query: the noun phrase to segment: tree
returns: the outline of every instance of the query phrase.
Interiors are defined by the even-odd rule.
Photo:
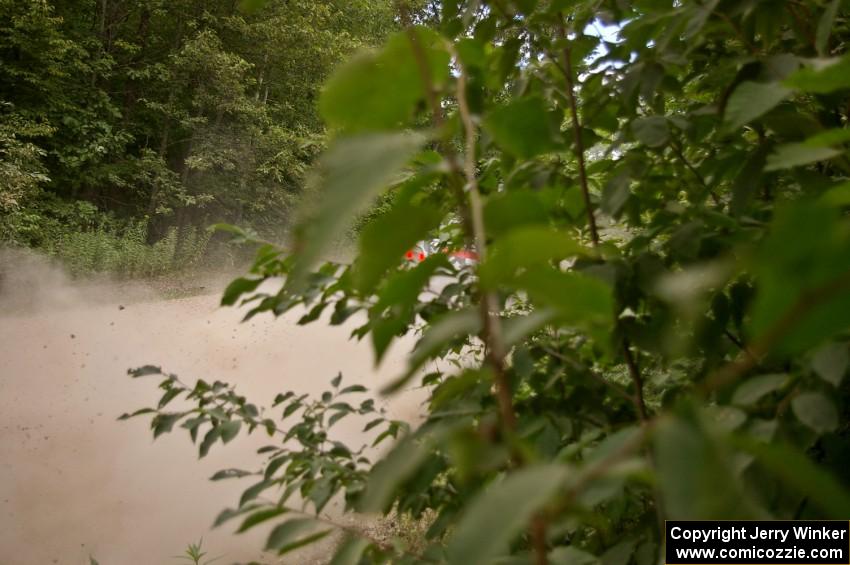
[[[256,10],[234,1],[89,0],[82,2],[32,0],[0,3],[0,55],[2,59],[0,95],[4,127],[20,142],[30,144],[27,169],[42,175],[25,190],[12,188],[21,213],[33,212],[49,225],[65,203],[81,201],[97,206],[102,224],[148,222],[147,242],[154,243],[176,226],[184,234],[218,221],[239,222],[268,237],[281,237],[288,229],[292,204],[325,133],[314,104],[320,85],[344,54],[358,47],[379,42],[394,25],[391,8],[381,1],[341,2],[337,0],[270,2]],[[0,157],[4,169],[19,168],[21,160],[10,149]],[[15,232],[15,221],[4,217],[5,231]]]
[[[280,394],[285,416],[303,412],[313,417],[291,426],[268,420],[224,383],[187,385],[168,375],[152,422],[155,436],[182,420],[194,436],[204,429],[203,455],[219,437],[228,442],[243,424],[311,444],[310,465],[289,465],[302,455],[273,448],[259,479],[221,520],[245,515],[241,529],[276,519],[267,548],[284,552],[340,526],[350,534],[335,562],[495,562],[651,564],[658,561],[664,519],[841,518],[848,516],[848,331],[850,327],[850,237],[847,173],[848,19],[840,1],[815,2],[513,1],[467,2],[445,1],[425,19],[401,9],[405,29],[390,36],[380,50],[360,53],[328,80],[318,105],[334,136],[318,165],[319,199],[307,205],[293,254],[264,244],[249,275],[230,284],[222,302],[255,301],[249,316],[309,307],[301,323],[316,322],[328,308],[334,325],[361,311],[367,320],[353,335],[370,340],[378,362],[396,335],[421,331],[407,370],[384,394],[420,380],[431,392],[425,421],[414,430],[381,419],[374,424],[398,441],[377,465],[332,441],[327,428],[358,407],[337,402],[340,380],[319,401]],[[344,491],[350,509],[387,512],[429,521],[426,549],[420,552],[370,539],[367,533],[297,514],[286,501],[296,490],[319,511],[330,493]],[[323,249],[380,195],[390,193],[390,209],[363,227],[352,264],[322,263]],[[458,267],[442,252],[410,267],[401,257],[417,240],[439,239],[438,249],[473,249],[479,259],[474,267]],[[462,369],[431,371],[430,360],[463,357]],[[287,279],[277,294],[256,291],[262,281],[283,274]],[[186,411],[168,411],[167,403],[184,394],[191,402]],[[278,502],[256,503],[258,492],[283,490]]]

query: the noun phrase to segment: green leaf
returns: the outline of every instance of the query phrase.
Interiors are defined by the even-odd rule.
[[[751,153],[736,177],[732,189],[732,199],[730,207],[734,215],[739,216],[745,212],[764,183],[764,177],[763,172],[768,153],[768,145],[760,144],[756,150]]]
[[[822,204],[829,206],[850,206],[850,182],[846,182],[832,187],[822,194],[818,200]]]
[[[293,401],[284,409],[283,416],[285,418],[291,415],[300,408],[302,407],[302,403],[299,401]]]
[[[732,401],[735,405],[746,406],[753,405],[766,395],[775,391],[784,386],[788,379],[788,375],[784,374],[767,374],[750,377],[739,386],[735,391]]]
[[[364,494],[358,502],[358,509],[363,512],[385,512],[393,502],[393,497],[399,487],[417,471],[438,443],[452,430],[451,426],[431,426],[427,430],[422,428],[414,435],[408,435],[402,438],[383,459],[377,462],[370,472]]]
[[[154,432],[154,439],[165,433],[170,432],[177,421],[185,415],[182,413],[173,413],[167,414],[161,413],[152,419],[151,425]]]
[[[841,217],[837,208],[820,203],[803,200],[777,206],[771,226],[756,255],[752,270],[758,282],[756,299],[752,305],[750,335],[759,337],[778,331],[772,351],[777,354],[796,354],[820,343],[850,326],[850,293],[845,282],[850,274],[850,233],[846,219]],[[793,316],[794,324],[785,322],[787,316]]]
[[[447,343],[455,339],[479,332],[481,328],[480,312],[476,308],[454,311],[444,315],[430,325],[409,357],[407,372],[382,389],[382,394],[389,394],[402,388],[428,360],[437,355],[446,347]]]
[[[838,413],[832,401],[823,394],[816,392],[810,392],[798,395],[792,401],[792,408],[794,413],[801,422],[813,430],[821,434],[834,430],[838,424]]]
[[[687,16],[687,21],[684,32],[684,37],[688,39],[695,37],[701,31],[719,3],[719,0],[707,0],[707,1],[688,5],[685,13]]]
[[[780,479],[786,486],[808,499],[810,503],[819,508],[826,514],[821,517],[826,519],[845,520],[850,513],[850,494],[835,477],[813,462],[805,455],[790,445],[778,442],[762,443],[747,437],[732,436],[732,440],[736,446],[754,455],[763,466],[765,472]]]
[[[241,533],[259,524],[288,512],[288,509],[281,507],[272,507],[274,508],[265,509],[250,515],[244,520],[237,531],[237,533]]]
[[[778,83],[761,83],[746,81],[739,84],[728,100],[724,115],[724,124],[728,130],[734,130],[760,117],[784,100],[792,93],[791,89],[785,87]]]
[[[324,475],[313,484],[309,491],[308,498],[314,505],[316,513],[321,513],[323,509],[335,492],[332,478],[328,475]]]
[[[153,413],[156,413],[156,410],[152,408],[144,408],[135,411],[132,413],[125,413],[120,416],[117,420],[125,420],[141,415]]]
[[[635,550],[637,545],[637,540],[633,539],[622,541],[609,549],[601,555],[601,565],[628,565]]]
[[[371,323],[371,339],[376,367],[380,365],[393,340],[405,329],[408,324],[408,320],[397,316],[375,318]],[[414,316],[411,311],[410,316]]]
[[[425,98],[426,92],[411,41],[406,32],[399,32],[390,37],[383,49],[361,53],[339,68],[329,79],[320,97],[319,110],[329,126],[351,132],[390,130],[409,124],[413,116],[418,103]],[[423,27],[417,27],[413,30],[426,57],[430,81],[438,88],[449,79],[449,55],[443,47],[442,39],[433,31]]]
[[[449,268],[450,264],[443,254],[435,254],[426,258],[425,262],[420,262],[412,269],[399,271],[391,274],[387,279],[384,287],[379,296],[375,309],[381,311],[395,307],[402,309],[410,309],[417,300],[422,290],[431,278],[439,268]]]
[[[336,551],[329,565],[359,565],[364,551],[369,545],[369,541],[361,537],[349,536],[339,547]]]
[[[850,354],[846,343],[831,343],[822,347],[815,352],[812,359],[812,368],[819,376],[836,387],[839,387],[845,375],[850,364]]]
[[[554,464],[524,467],[512,473],[503,480],[489,486],[468,503],[447,546],[448,563],[460,565],[489,562],[493,558],[507,551],[510,543],[519,533],[527,528],[533,514],[546,504],[560,489],[568,474],[567,467]]]
[[[237,516],[246,514],[260,508],[261,506],[257,504],[252,504],[239,508],[228,508],[221,511],[216,518],[212,527],[215,528],[232,519]]]
[[[781,170],[829,159],[842,154],[842,150],[829,147],[812,146],[804,142],[779,145],[773,153],[768,156],[765,171]]]
[[[128,369],[128,374],[133,378],[137,378],[145,376],[154,375],[159,375],[163,374],[161,368],[156,366],[150,365],[146,365],[141,367],[133,369]]]
[[[373,289],[387,270],[401,261],[405,252],[412,248],[419,241],[425,239],[429,232],[438,226],[442,217],[441,211],[435,206],[425,203],[417,204],[401,203],[368,224],[361,233],[359,247],[360,251],[355,270],[355,284],[360,292],[367,292]]]
[[[603,189],[601,197],[601,207],[602,211],[614,217],[618,217],[631,195],[630,187],[631,183],[631,178],[629,174],[624,172],[616,175],[607,181]]]
[[[224,479],[235,478],[241,478],[246,476],[253,475],[254,473],[240,469],[231,468],[231,469],[220,470],[213,475],[210,479],[212,481],[216,481]]]
[[[705,412],[718,429],[725,432],[731,432],[741,427],[747,420],[747,416],[745,412],[732,406],[722,405],[714,405],[705,408]]]
[[[472,37],[464,37],[457,40],[455,44],[455,48],[461,61],[466,68],[477,67],[482,67],[486,63],[487,57],[484,44]]]
[[[515,288],[525,290],[535,303],[553,308],[562,322],[587,331],[603,344],[613,323],[614,311],[614,302],[611,287],[602,280],[576,272],[563,272],[548,268],[531,269],[516,279]]]
[[[812,93],[827,94],[839,90],[850,88],[850,55],[839,58],[821,59],[810,60],[808,65],[795,72],[785,80],[784,84],[789,87]]]
[[[255,279],[237,278],[228,285],[223,294],[221,300],[221,306],[233,306],[242,295],[253,291],[262,283],[264,279]]]
[[[216,425],[211,428],[205,435],[199,447],[199,457],[202,458],[208,454],[209,450],[215,442],[215,441],[219,439],[221,432],[220,426]]]
[[[264,478],[268,480],[272,478],[277,470],[278,470],[284,465],[290,462],[291,458],[285,455],[281,455],[273,458],[269,461],[263,473]]]
[[[270,534],[267,541],[265,551],[277,551],[279,555],[283,554],[318,540],[328,534],[329,530],[322,531],[313,533],[317,526],[316,520],[309,518],[296,518],[288,521],[275,527]]]
[[[560,260],[575,256],[588,254],[589,250],[577,242],[567,232],[543,226],[525,226],[513,230],[495,241],[486,260],[479,268],[479,274],[482,286],[491,288],[512,278],[519,269],[546,264],[551,261]]]
[[[661,116],[652,116],[637,119],[633,121],[631,125],[632,133],[638,141],[649,147],[655,148],[664,146],[668,143],[670,136],[669,126],[665,117]]]
[[[549,553],[548,560],[552,565],[600,565],[600,559],[595,556],[571,545],[569,546],[556,548]]]
[[[546,106],[542,98],[526,97],[495,109],[486,116],[483,123],[485,129],[501,147],[515,156],[526,159],[542,154],[562,150],[564,146],[558,128],[559,122],[555,116]]]
[[[444,409],[448,403],[457,399],[465,396],[482,382],[492,383],[492,373],[486,368],[484,369],[469,369],[462,372],[458,375],[454,375],[446,378],[435,388],[430,400],[430,407],[432,412],[439,410]]]
[[[322,255],[327,246],[346,230],[352,218],[366,209],[370,203],[392,180],[394,175],[402,169],[424,141],[424,137],[415,133],[391,133],[387,134],[368,134],[337,140],[321,160],[319,168],[323,180],[318,202],[313,202],[317,209],[306,221],[300,240],[296,242],[297,259],[291,276],[297,282],[301,282],[309,270],[322,259]]]
[[[239,507],[243,507],[248,502],[256,498],[260,493],[269,488],[274,484],[272,481],[267,480],[263,480],[256,483],[244,491],[240,498]]]
[[[648,539],[639,545],[635,553],[635,557],[634,559],[635,565],[654,565],[656,562],[656,557],[658,553],[658,544],[650,539]]]
[[[675,520],[752,519],[757,516],[731,466],[731,455],[719,440],[708,433],[694,412],[685,416],[662,419],[654,433],[655,461],[658,477],[657,484],[663,497],[667,518]]]
[[[241,420],[230,420],[222,423],[219,427],[222,440],[225,444],[229,442],[236,437],[241,427]]]
[[[804,143],[808,146],[815,147],[823,147],[837,145],[850,142],[850,128],[834,128],[819,133],[807,138]]]
[[[833,25],[842,0],[833,0],[828,5],[818,22],[816,33],[815,47],[820,56],[826,55],[828,50],[827,48]]]
[[[622,451],[626,446],[636,444],[640,440],[643,432],[639,426],[628,426],[608,435],[593,448],[589,453],[584,456],[584,462],[588,465],[601,462],[609,458]]]
[[[162,409],[181,393],[184,392],[184,389],[175,387],[167,390],[163,395],[158,403],[158,408]]]
[[[499,192],[489,196],[484,209],[484,222],[489,234],[497,238],[501,235],[520,226],[524,226],[547,223],[548,219],[546,207],[537,193],[525,190]]]
[[[528,336],[551,322],[557,319],[557,310],[546,308],[541,308],[535,310],[528,315],[511,317],[504,321],[503,326],[503,339],[505,347],[511,347],[515,344],[519,343]]]

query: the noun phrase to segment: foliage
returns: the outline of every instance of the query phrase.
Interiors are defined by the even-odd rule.
[[[202,538],[196,543],[189,543],[186,548],[183,555],[175,556],[176,559],[196,565],[208,565],[221,558],[220,557],[209,559],[204,559],[208,552],[202,550],[203,540]]]
[[[42,0],[1,0],[0,5],[0,189],[0,243],[32,246],[49,252],[61,244],[53,232],[28,236],[17,233],[21,223],[32,225],[32,216],[57,216],[68,206],[92,205],[105,216],[115,216],[129,226],[145,221],[145,242],[155,244],[176,229],[177,236],[222,220],[252,227],[266,237],[280,239],[287,233],[294,201],[301,190],[308,167],[324,144],[324,128],[313,103],[323,81],[345,53],[380,40],[395,25],[386,2],[325,0],[275,1],[252,11],[238,2],[133,0],[71,2]]]
[[[3,113],[0,117],[0,188],[0,212],[6,214],[19,208],[21,202],[36,192],[40,185],[48,180],[43,162],[44,152],[35,144],[22,140],[19,136],[32,137],[49,134],[49,128],[26,120],[19,115]]]
[[[384,393],[419,381],[431,392],[423,422],[408,431],[399,427],[398,440],[377,464],[349,467],[350,481],[331,482],[320,498],[343,492],[349,509],[434,517],[422,551],[385,543],[319,516],[298,518],[289,510],[288,465],[248,489],[236,513],[246,513],[241,530],[266,519],[276,522],[268,547],[283,553],[340,526],[348,534],[333,563],[396,562],[598,563],[647,565],[660,560],[664,519],[846,518],[850,511],[848,349],[850,322],[850,233],[847,144],[850,21],[843,2],[621,1],[451,0],[415,13],[399,12],[406,29],[390,36],[382,50],[357,56],[329,80],[319,105],[335,135],[315,177],[320,195],[303,210],[302,227],[291,255],[270,245],[261,246],[250,274],[230,284],[222,303],[250,303],[249,316],[309,308],[300,323],[354,321],[353,337],[370,340],[378,361],[396,336],[421,331],[407,369]],[[228,400],[228,413],[210,415],[209,384],[199,392],[166,378],[163,401],[186,392],[194,407],[187,413],[148,409],[157,436],[183,417],[204,418],[212,438],[233,439],[244,420],[259,427],[259,410]],[[366,225],[353,264],[320,263],[323,247],[381,193],[392,192],[388,210]],[[437,238],[441,248],[475,250],[479,264],[458,268],[439,252],[410,267],[391,243]],[[324,424],[307,419],[271,430],[283,434],[321,433]],[[317,446],[312,469],[327,469],[338,446]],[[275,485],[284,498],[256,508],[251,500]],[[285,281],[275,293],[260,283],[283,275]],[[315,501],[315,474],[302,498]],[[419,212],[430,221],[400,221]]]
[[[170,228],[163,238],[151,245],[144,242],[146,227],[145,221],[129,225],[123,234],[115,234],[104,230],[70,233],[59,241],[54,253],[68,268],[72,274],[87,274],[103,272],[128,277],[144,277],[176,272],[194,267],[201,263],[210,233],[192,227],[187,229],[187,233],[178,238],[177,228]]]
[[[365,487],[368,469],[372,466],[369,450],[408,431],[407,423],[385,418],[382,409],[378,409],[373,398],[362,398],[367,388],[358,384],[343,386],[341,374],[331,380],[331,388],[316,399],[290,391],[276,395],[271,410],[279,410],[288,427],[282,427],[267,413],[237,394],[233,386],[219,381],[210,384],[200,379],[194,386],[187,386],[171,373],[159,384],[163,395],[156,409],[141,409],[132,414],[123,414],[120,419],[155,413],[150,425],[155,437],[171,431],[178,424],[189,432],[192,442],[199,444],[199,456],[203,458],[216,443],[228,444],[243,430],[265,433],[277,442],[259,449],[265,460],[259,470],[225,469],[212,476],[212,481],[253,476],[255,482],[241,497],[237,508],[223,510],[216,520],[216,525],[242,516],[239,532],[289,513],[299,526],[275,529],[266,549],[276,550],[292,549],[325,536],[330,531],[321,522],[306,515],[290,501],[296,494],[312,506],[317,517],[335,493],[342,492],[348,508]],[[365,422],[363,430],[374,436],[371,444],[352,449],[333,437],[332,428],[345,418]],[[159,367],[147,366],[130,371],[133,378],[163,374]],[[269,490],[283,490],[282,494],[273,500],[261,496]],[[169,410],[181,397],[189,402],[177,410]]]
[[[176,227],[169,228],[163,237],[152,243],[147,242],[148,220],[123,220],[99,210],[93,205],[84,201],[65,202],[46,195],[30,200],[28,206],[11,211],[0,225],[5,241],[21,246],[41,249],[47,255],[60,261],[72,275],[87,275],[105,273],[120,277],[146,277],[178,272],[200,266],[209,260],[208,244],[211,236],[211,231],[189,226],[180,230]]]

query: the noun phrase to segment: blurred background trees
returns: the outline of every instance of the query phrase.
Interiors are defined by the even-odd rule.
[[[175,229],[178,249],[192,232],[218,221],[234,221],[271,238],[282,235],[306,169],[323,143],[323,127],[315,108],[319,87],[334,65],[355,49],[379,42],[394,25],[389,2],[328,0],[275,2],[248,10],[235,0],[194,1],[57,0],[1,1],[0,10],[0,241],[56,252],[75,234],[100,232],[103,238],[121,238],[144,223],[144,243],[153,244]]]

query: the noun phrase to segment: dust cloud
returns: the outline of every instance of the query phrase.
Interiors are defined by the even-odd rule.
[[[269,442],[259,433],[217,446],[201,461],[184,430],[153,440],[146,419],[117,422],[119,414],[154,404],[158,398],[155,377],[132,380],[125,374],[128,368],[154,363],[192,383],[196,378],[227,380],[257,405],[269,406],[277,391],[321,393],[340,370],[347,383],[359,382],[374,389],[400,372],[410,340],[402,340],[377,371],[367,344],[348,340],[354,323],[335,328],[320,322],[302,327],[295,324],[300,312],[277,319],[263,315],[241,325],[242,311],[217,307],[223,279],[203,284],[206,294],[163,301],[157,290],[140,284],[75,283],[57,267],[21,254],[0,273],[0,564],[13,565],[88,564],[91,555],[102,565],[175,563],[187,544],[202,539],[209,558],[221,556],[216,564],[256,560],[262,563],[324,563],[328,552],[281,561],[260,551],[268,528],[233,536],[234,523],[212,530],[213,519],[222,508],[235,506],[249,482],[234,480],[211,482],[205,480],[217,470],[233,467],[256,469],[261,462],[255,448]],[[413,418],[423,397],[405,392],[386,405],[391,417]],[[342,440],[357,442],[363,424],[341,420]]]

